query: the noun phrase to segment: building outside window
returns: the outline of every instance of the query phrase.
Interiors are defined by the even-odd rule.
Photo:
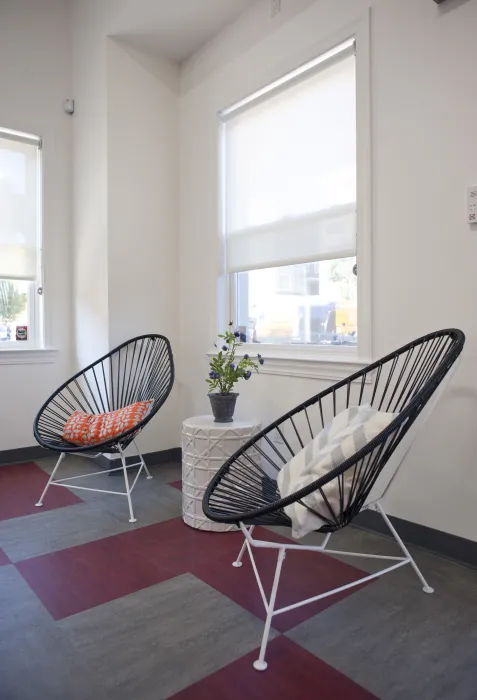
[[[8,348],[43,347],[43,331],[41,301],[41,245],[41,138],[34,136],[0,128],[0,350]]]

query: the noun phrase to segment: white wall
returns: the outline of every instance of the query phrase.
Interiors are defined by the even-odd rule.
[[[108,351],[108,281],[107,214],[106,110],[106,40],[103,31],[107,15],[105,4],[94,0],[73,3],[73,37],[72,46],[73,68],[73,86],[76,108],[73,120],[73,220],[74,225],[73,286],[75,345],[75,364],[78,369],[88,364]]]
[[[182,416],[209,411],[205,381],[207,362],[205,354],[213,342],[217,313],[217,276],[219,272],[217,150],[217,111],[316,55],[321,43],[366,14],[367,7],[372,6],[372,53],[373,249],[373,355],[377,357],[418,335],[444,326],[460,326],[467,334],[465,353],[460,368],[394,483],[385,505],[392,514],[477,541],[475,461],[477,453],[477,432],[473,426],[477,408],[477,317],[475,312],[477,232],[465,224],[465,189],[477,181],[477,142],[469,138],[477,119],[473,69],[477,62],[477,44],[473,37],[477,21],[477,0],[452,0],[441,8],[429,0],[321,0],[313,3],[282,0],[283,20],[275,24],[268,19],[268,3],[264,0],[186,65],[182,73],[181,128],[181,348]],[[240,386],[239,414],[258,416],[265,423],[324,387],[319,381],[264,375]]]
[[[134,31],[130,19],[140,6],[130,0],[82,0],[72,4],[72,29],[69,14],[71,4],[62,0],[0,0],[0,125],[41,134],[45,141],[45,288],[49,343],[60,350],[55,364],[0,366],[2,398],[0,450],[33,444],[30,427],[38,406],[71,370],[72,338],[76,344],[76,364],[83,365],[128,335],[148,329],[166,332],[173,341],[181,393],[181,407],[173,396],[144,437],[146,451],[179,445],[180,417],[209,411],[205,381],[207,357],[216,328],[218,257],[217,111],[316,54],[321,42],[362,15],[372,4],[373,201],[374,356],[378,356],[412,337],[438,327],[453,325],[463,328],[468,337],[464,358],[452,383],[396,481],[386,505],[393,514],[477,540],[477,521],[473,514],[477,488],[474,473],[477,438],[472,422],[477,403],[475,305],[477,278],[474,272],[477,238],[464,219],[464,189],[477,180],[477,144],[469,136],[477,120],[473,70],[477,60],[473,29],[477,24],[477,0],[449,0],[442,8],[427,0],[282,0],[282,13],[270,21],[267,0],[262,0],[190,61],[181,72],[180,125],[180,242],[177,217],[177,170],[174,164],[177,75],[160,61],[133,53],[107,38]],[[266,422],[324,386],[321,381],[264,375],[240,387],[239,415],[256,415]],[[129,203],[124,194],[131,182],[122,149],[130,163],[145,170],[144,188],[134,179]],[[61,104],[67,96],[77,99],[74,118],[64,115]],[[127,144],[122,142],[122,134],[132,124],[144,125]],[[143,269],[143,296],[132,282]],[[69,203],[73,171],[73,227]],[[75,324],[72,320],[71,283],[74,287]],[[70,129],[73,133],[73,162],[70,153]],[[71,261],[70,243],[72,227],[75,232]]]
[[[154,332],[166,335],[175,350],[178,345],[178,285],[179,248],[178,231],[179,209],[179,144],[178,140],[179,80],[178,67],[158,60],[114,40],[107,41],[107,145],[108,231],[108,294],[109,344],[113,347],[133,336]],[[154,427],[143,432],[140,439],[142,449],[146,452],[179,446],[178,393],[176,386],[164,410],[154,422]]]
[[[75,232],[74,287],[76,334],[76,365],[82,367],[125,340],[141,333],[158,332],[168,336],[177,355],[178,325],[178,70],[155,56],[147,55],[116,39],[131,28],[130,11],[134,4],[129,0],[82,0],[73,4],[73,83],[77,109],[74,120],[74,193]],[[178,391],[176,386],[164,408],[140,437],[141,448],[147,453],[180,445],[180,424],[178,414]]]
[[[44,223],[43,228],[46,331],[48,345],[59,350],[54,364],[34,364],[0,365],[0,451],[33,445],[32,425],[36,413],[49,394],[67,377],[71,370],[71,319],[72,313],[70,281],[72,224],[70,204],[71,190],[71,118],[63,112],[63,102],[71,93],[71,34],[69,5],[62,0],[44,0],[34,3],[29,0],[0,0],[0,126],[40,135],[43,139],[44,191]]]

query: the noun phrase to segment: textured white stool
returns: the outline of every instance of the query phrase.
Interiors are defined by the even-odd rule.
[[[252,437],[260,430],[260,424],[254,422],[240,421],[235,420],[231,423],[215,423],[213,416],[199,416],[184,420],[182,428],[182,468],[183,518],[184,522],[193,528],[217,532],[225,532],[237,529],[235,525],[229,525],[213,522],[204,515],[202,507],[202,500],[206,489],[211,479],[225,462]],[[257,452],[256,457],[258,461],[260,456]]]

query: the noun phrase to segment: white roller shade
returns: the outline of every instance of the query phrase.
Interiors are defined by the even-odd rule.
[[[356,90],[355,57],[348,43],[342,53],[296,80],[234,112],[229,111],[223,125],[225,153],[225,223],[227,270],[233,272],[351,256],[356,252]]]
[[[13,132],[0,132],[0,279],[27,280],[35,280],[37,276],[38,257],[39,183],[39,169],[38,165],[40,140],[20,133],[16,139]]]

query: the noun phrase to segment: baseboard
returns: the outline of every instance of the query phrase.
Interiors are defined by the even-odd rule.
[[[58,452],[45,449],[38,445],[36,446],[0,451],[0,466],[5,465],[37,460],[47,458],[53,458],[58,457]],[[182,452],[181,448],[170,448],[170,449],[143,454],[147,466],[154,466],[170,462],[181,462],[182,456]],[[95,464],[104,470],[112,467],[111,460],[102,455],[96,458],[88,458]],[[137,457],[132,456],[127,458],[127,462],[137,461]]]
[[[151,467],[170,462],[181,462],[182,458],[182,449],[178,447],[143,454],[147,467]],[[113,460],[109,459],[103,455],[101,455],[93,460],[95,464],[96,464],[105,470],[112,468],[112,462],[116,462],[118,457]],[[133,455],[126,458],[126,463],[132,463],[137,461],[137,456]],[[112,473],[112,476],[119,473],[120,472]]]
[[[0,451],[0,466],[30,461],[34,461],[40,459],[56,457],[58,453],[44,448],[39,445],[34,446],[14,449]]]
[[[405,543],[417,546],[425,550],[452,560],[458,563],[477,568],[477,542],[396,517],[390,515],[390,520]],[[361,529],[389,536],[389,531],[383,519],[377,511],[367,510],[359,514],[353,521],[353,525]]]

